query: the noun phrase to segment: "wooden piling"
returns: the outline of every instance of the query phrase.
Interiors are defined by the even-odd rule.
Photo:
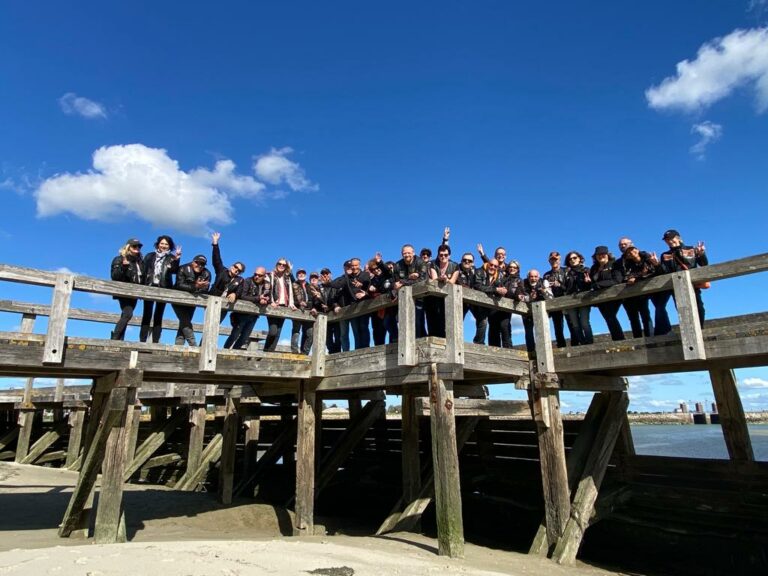
[[[70,426],[66,460],[64,466],[70,470],[74,469],[74,465],[79,459],[82,446],[83,436],[83,431],[86,413],[85,409],[77,408],[72,408],[69,413],[68,425]]]
[[[315,434],[316,400],[315,386],[303,380],[299,385],[298,404],[296,458],[297,456],[296,477],[295,518],[294,535],[312,535],[314,530],[315,465]]]
[[[728,368],[711,368],[709,372],[720,419],[722,429],[726,446],[731,459],[749,462],[754,461],[754,454],[741,399],[737,387],[737,381],[733,370]]]
[[[189,406],[188,412],[189,432],[187,447],[186,470],[187,475],[193,474],[200,466],[203,450],[207,410],[205,404],[201,405],[195,404]]]
[[[430,382],[431,434],[432,442],[433,467],[435,475],[435,498],[438,533],[438,550],[440,555],[446,555],[452,558],[460,558],[464,556],[464,540],[458,457],[455,420],[453,410],[453,382],[443,380],[438,377],[437,364],[432,364]]]
[[[239,423],[238,406],[239,400],[228,395],[226,399],[225,415],[222,432],[222,443],[221,458],[219,470],[219,478],[218,493],[221,502],[226,505],[231,504],[233,495],[236,450],[237,438],[239,430]]]

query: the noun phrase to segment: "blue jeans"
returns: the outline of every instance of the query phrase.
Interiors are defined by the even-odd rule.
[[[593,335],[590,322],[590,306],[580,306],[582,307],[567,309],[566,314],[569,320],[569,328],[571,332],[571,346],[593,344]]]
[[[229,336],[224,343],[224,348],[241,349],[246,349],[254,326],[258,319],[258,315],[241,314],[233,312],[231,318],[233,321],[233,327]]]

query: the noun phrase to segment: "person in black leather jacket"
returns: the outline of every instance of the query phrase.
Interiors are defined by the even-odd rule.
[[[270,302],[271,287],[267,277],[265,267],[256,267],[252,277],[244,280],[237,288],[236,299],[250,302],[259,307],[266,307]],[[253,328],[259,318],[259,314],[248,314],[240,312],[233,312],[231,316],[233,320],[233,327],[230,335],[224,343],[224,348],[246,349],[248,345]]]
[[[500,298],[507,292],[503,285],[503,277],[500,273],[498,260],[494,258],[476,270],[476,276],[475,289],[482,292],[492,298]],[[476,306],[475,309],[477,324],[476,322],[476,333],[472,341],[477,344],[484,344],[488,325],[488,319],[492,311],[486,307]],[[500,333],[497,338],[495,335],[492,343],[490,334],[489,336],[489,344],[500,345]]]
[[[512,312],[500,310],[495,310],[490,313],[488,322],[489,326],[488,344],[494,346],[500,346],[504,348],[512,348],[511,325]],[[520,274],[520,268],[518,260],[510,260],[506,269],[506,275],[500,274],[500,285],[495,291],[497,295],[503,298],[515,299],[518,287],[522,281]]]
[[[391,300],[395,294],[393,290],[392,273],[383,261],[381,254],[377,253],[374,258],[370,259],[366,266],[371,279],[368,289],[368,295],[372,298],[385,298]],[[395,343],[398,338],[398,332],[396,312],[397,307],[390,307],[373,312],[370,316],[374,346],[386,344],[387,334],[389,334],[389,343]]]
[[[144,257],[145,279],[146,285],[162,288],[173,288],[173,275],[178,272],[181,253],[181,246],[176,246],[172,238],[167,235],[160,235],[154,245],[155,250]],[[153,343],[159,342],[162,334],[162,324],[166,303],[161,301],[155,302],[145,299],[144,302],[140,333],[140,341],[146,342],[151,329]]]
[[[606,246],[597,246],[592,257],[593,264],[590,270],[592,289],[597,291],[623,283],[623,274],[615,265],[615,259]],[[598,304],[598,308],[607,325],[613,341],[625,340],[622,328],[618,320],[617,316],[622,301],[616,300]]]
[[[320,270],[320,278],[317,287],[313,296],[315,309],[319,312],[327,313],[335,308],[338,292],[332,285],[332,271],[327,267]],[[341,327],[339,322],[329,322],[327,328],[326,347],[329,354],[336,353],[342,351]]]
[[[245,271],[246,267],[242,262],[238,261],[230,266],[224,265],[221,255],[219,241],[221,234],[215,231],[212,235],[212,261],[215,277],[209,291],[211,295],[226,297],[230,304],[235,302],[238,288],[244,281],[242,275]],[[220,321],[223,321],[228,311],[224,306],[221,311]]]
[[[345,268],[345,274],[333,281],[332,285],[339,290],[335,310],[340,310],[342,306],[350,305],[368,298],[368,290],[371,280],[371,276],[367,271],[361,270],[359,258],[351,258],[348,262],[349,266]],[[370,346],[370,332],[369,325],[370,313],[352,318],[349,322],[355,341],[354,349],[366,348]]]
[[[145,271],[141,251],[142,243],[138,239],[130,238],[120,250],[118,255],[111,261],[111,280],[138,284],[143,284],[145,279]],[[133,312],[137,303],[137,298],[113,296],[119,303],[121,311],[121,316],[111,334],[111,340],[123,340],[127,326],[133,316]]]
[[[625,282],[630,285],[654,276],[658,269],[658,260],[655,253],[650,254],[640,250],[634,246],[630,246],[625,249],[622,257]],[[645,336],[650,337],[653,333],[653,324],[651,320],[649,308],[649,296],[645,295],[624,299],[624,306],[630,320],[633,337],[637,338]]]
[[[565,294],[575,294],[591,290],[591,280],[588,269],[584,265],[584,257],[579,252],[571,251],[566,256]],[[590,305],[585,305],[566,310],[566,314],[569,319],[569,328],[571,332],[571,346],[593,344],[593,335],[590,320]]]
[[[538,270],[533,269],[528,272],[527,276],[518,286],[516,293],[516,298],[520,301],[530,304],[534,302],[547,300],[553,298],[549,283],[546,279],[541,278]],[[535,355],[534,321],[531,314],[527,314],[522,317],[525,333],[526,348],[530,356]]]
[[[415,258],[415,251],[413,246],[409,244],[404,244],[401,250],[402,259],[395,263],[393,272],[394,290],[397,291],[403,286],[409,286],[426,280],[428,276],[428,265],[423,260]],[[416,316],[415,320],[416,338],[419,338],[427,336],[425,324],[426,320],[422,300],[416,300],[415,307]]]
[[[666,274],[708,265],[708,259],[704,242],[699,242],[696,247],[684,244],[678,231],[674,229],[670,229],[664,232],[663,239],[670,249],[661,254],[659,261],[659,273]],[[652,300],[655,307],[655,328],[654,335],[668,334],[671,330],[671,326],[666,309],[666,305],[673,294],[672,290],[652,294]],[[703,324],[705,317],[705,310],[701,296],[701,287],[694,287],[695,296],[700,323]]]
[[[552,251],[549,255],[548,260],[551,268],[543,275],[543,279],[547,281],[550,287],[553,298],[565,295],[565,279],[566,273],[565,269],[561,267],[561,258],[560,253],[556,251]],[[562,311],[551,311],[548,316],[552,319],[555,335],[556,346],[563,349],[566,345],[566,341],[564,333],[564,321],[566,317]],[[569,333],[572,332],[569,325]]]
[[[207,259],[204,255],[199,254],[189,263],[181,266],[177,274],[175,289],[198,295],[206,295],[210,286],[211,274],[206,267]],[[174,304],[172,306],[179,320],[179,326],[175,341],[175,345],[183,345],[185,341],[191,346],[196,346],[195,334],[192,325],[192,320],[195,310],[194,306]]]

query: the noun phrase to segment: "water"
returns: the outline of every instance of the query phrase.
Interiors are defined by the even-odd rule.
[[[662,424],[658,425],[631,425],[636,454],[697,458],[728,459],[728,455],[720,425],[675,425]],[[748,427],[756,461],[768,461],[768,424],[752,424]]]

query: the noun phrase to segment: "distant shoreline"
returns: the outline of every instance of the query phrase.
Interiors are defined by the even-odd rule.
[[[693,417],[693,413],[629,413],[628,417],[630,424],[642,425],[665,424],[672,424],[685,425],[694,424]],[[747,424],[768,424],[768,413],[764,412],[749,412],[745,414]],[[707,419],[709,423],[709,413]]]

